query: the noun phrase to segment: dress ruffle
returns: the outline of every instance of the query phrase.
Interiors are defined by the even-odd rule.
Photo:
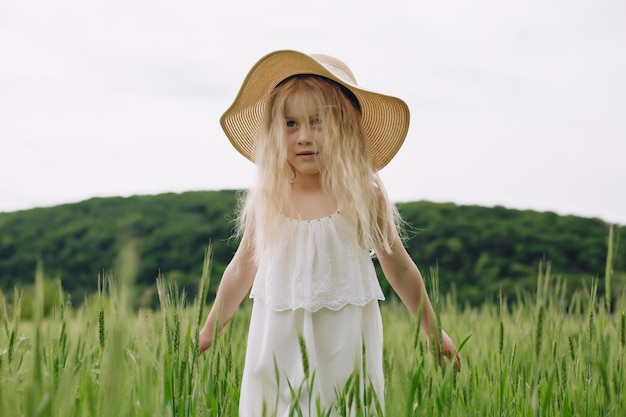
[[[314,220],[297,220],[285,218],[280,237],[270,249],[263,251],[250,297],[263,301],[268,308],[277,311],[303,309],[314,312],[322,308],[338,310],[347,305],[364,306],[374,299],[383,300],[384,297],[368,250],[360,247],[354,233],[347,222],[339,212],[330,216]]]

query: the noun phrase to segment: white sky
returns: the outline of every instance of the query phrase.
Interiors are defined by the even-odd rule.
[[[412,124],[405,146],[381,175],[394,202],[424,200],[516,208],[598,217],[626,225],[626,2],[620,0],[431,1],[399,0],[238,1],[234,0],[1,0],[0,5],[0,212],[78,201],[95,196],[110,196],[250,187],[254,181],[255,167],[232,148],[219,126],[219,117],[233,100],[249,68],[264,54],[280,48],[335,55],[350,65],[362,87],[403,98],[412,110]]]

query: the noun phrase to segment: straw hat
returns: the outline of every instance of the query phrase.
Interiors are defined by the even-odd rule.
[[[361,108],[363,128],[370,147],[374,168],[379,170],[386,166],[399,150],[407,135],[410,116],[408,106],[400,99],[368,91],[358,87],[353,73],[341,60],[325,55],[308,55],[297,51],[281,50],[269,54],[259,60],[248,73],[234,102],[221,118],[221,126],[234,147],[245,157],[254,162],[255,148],[263,118],[266,99],[274,88],[282,81],[294,75],[307,74],[322,76],[342,85],[351,91],[358,100]]]

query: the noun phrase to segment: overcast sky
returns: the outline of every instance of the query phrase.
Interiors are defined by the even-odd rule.
[[[505,207],[581,215],[626,225],[626,2],[619,0],[502,1],[328,0],[308,1],[160,0],[0,0],[0,212],[78,201],[96,196],[117,196],[250,187],[254,182],[255,167],[234,150],[219,127],[219,117],[232,102],[249,68],[266,53],[282,48],[337,56],[351,67],[361,87],[405,99],[411,110],[412,122],[407,140],[396,158],[380,173],[394,202],[424,200]]]

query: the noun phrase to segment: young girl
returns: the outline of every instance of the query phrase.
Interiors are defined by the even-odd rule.
[[[317,415],[318,410],[334,414],[349,407],[375,409],[376,403],[383,410],[384,388],[382,349],[383,337],[379,301],[384,299],[371,258],[374,252],[388,281],[412,315],[418,319],[429,343],[437,347],[439,354],[455,359],[457,371],[461,366],[455,345],[445,332],[438,333],[435,315],[418,268],[406,252],[398,233],[399,216],[387,197],[377,172],[391,160],[405,139],[409,123],[409,108],[399,99],[358,88],[353,74],[343,62],[329,56],[305,54],[293,51],[277,51],[264,57],[250,70],[235,101],[221,118],[222,127],[235,148],[258,166],[257,186],[246,194],[239,217],[240,245],[224,273],[212,308],[200,335],[200,352],[211,347],[214,331],[219,332],[232,316],[249,291],[253,303],[241,392],[239,413],[242,417],[259,416]],[[354,393],[360,400],[351,405],[341,393]]]

